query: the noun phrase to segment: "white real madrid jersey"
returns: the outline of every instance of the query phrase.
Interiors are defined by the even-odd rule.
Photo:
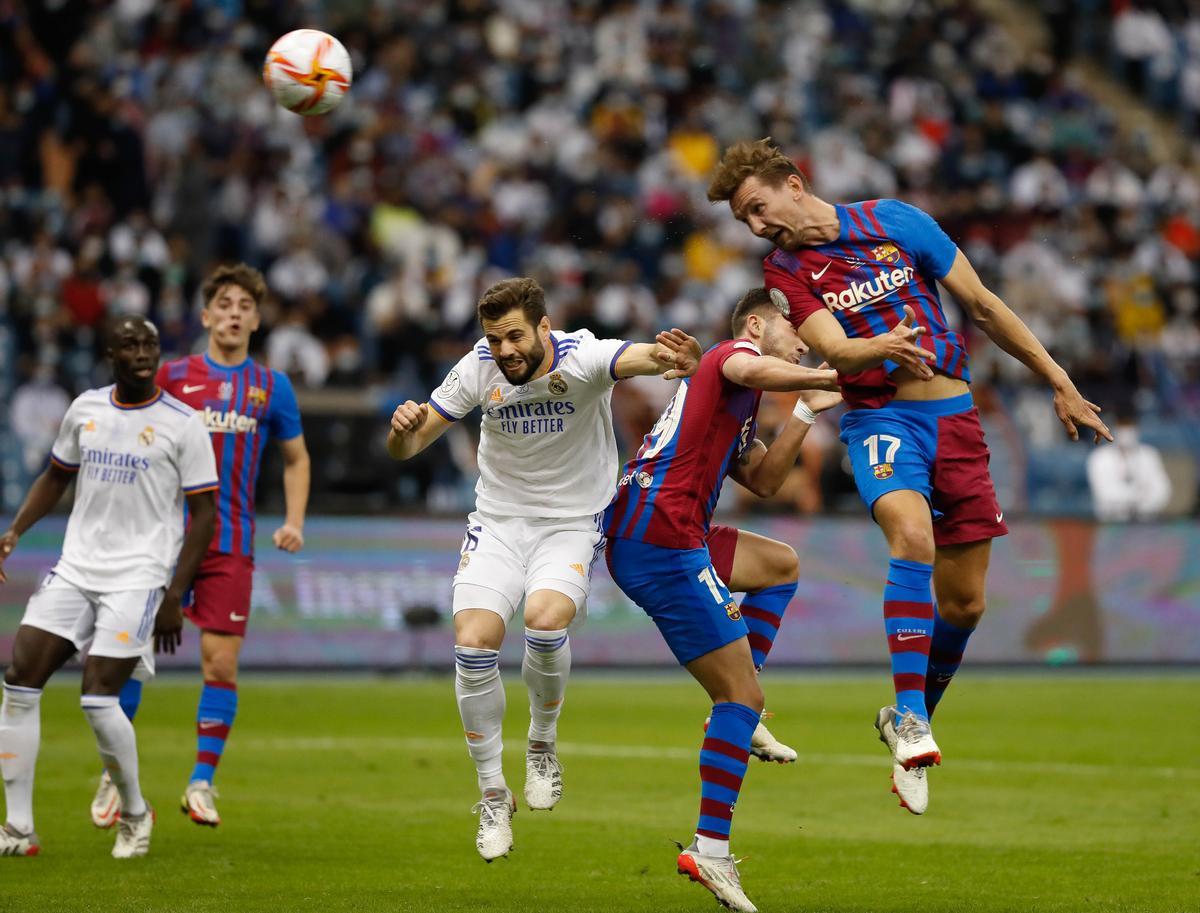
[[[463,357],[429,399],[430,406],[450,422],[463,418],[475,407],[482,408],[481,435],[478,456],[480,476],[476,489],[478,511],[498,516],[553,518],[584,516],[601,512],[613,497],[618,467],[616,444],[612,423],[611,398],[616,360],[631,343],[615,339],[598,340],[590,331],[551,334],[554,350],[552,365],[545,375],[521,386],[510,385],[492,357],[485,338]]]
[[[134,404],[119,404],[113,386],[84,392],[73,401],[64,418],[50,458],[61,467],[77,473],[74,505],[69,517],[62,554],[54,570],[63,579],[83,589],[105,592],[163,587],[169,582],[183,540],[185,495],[218,487],[214,454],[201,414],[161,390],[150,401]]]

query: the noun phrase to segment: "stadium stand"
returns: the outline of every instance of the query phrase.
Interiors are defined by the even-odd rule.
[[[1095,400],[1139,412],[1143,437],[1161,448],[1178,487],[1173,512],[1195,513],[1200,385],[1200,300],[1195,263],[1200,252],[1200,19],[1195,4],[1072,2],[1038,4],[1049,25],[1064,15],[1084,24],[1043,50],[997,23],[983,3],[922,0],[542,3],[529,0],[329,4],[323,24],[351,49],[357,77],[347,101],[330,116],[303,120],[276,108],[258,80],[263,52],[274,36],[305,23],[306,2],[93,3],[0,3],[0,458],[4,503],[11,509],[44,457],[46,429],[56,427],[66,395],[98,382],[96,324],[109,310],[147,312],[162,328],[165,356],[195,349],[197,282],[213,262],[240,258],[264,270],[274,293],[259,344],[268,360],[296,378],[315,462],[314,510],[371,510],[393,507],[459,511],[470,487],[469,429],[400,478],[376,444],[398,396],[422,396],[478,334],[471,317],[478,290],[507,273],[533,274],[546,287],[558,325],[641,337],[672,323],[715,341],[739,292],[760,281],[757,243],[703,198],[707,175],[725,143],[770,134],[796,156],[826,200],[898,196],[929,210]],[[1014,512],[1088,514],[1084,450],[1067,446],[1041,391],[1017,364],[986,345],[974,346],[974,372],[1003,496]],[[1122,127],[1069,64],[1077,54],[1106,58],[1109,75],[1176,122],[1188,141],[1164,148]],[[787,506],[804,510],[859,509],[832,434],[805,466]],[[626,450],[662,406],[662,389],[637,383],[619,393],[618,423]]]

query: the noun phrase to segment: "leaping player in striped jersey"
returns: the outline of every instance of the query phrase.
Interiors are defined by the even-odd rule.
[[[964,338],[950,328],[936,288],[941,282],[982,332],[1050,385],[1056,414],[1074,441],[1081,426],[1093,430],[1095,441],[1113,440],[1095,405],[1085,400],[1067,375],[1018,316],[984,286],[964,254],[926,212],[895,199],[833,205],[813,195],[806,177],[769,139],[740,143],[726,150],[707,191],[710,201],[728,201],[733,215],[777,248],[764,260],[764,285],[785,308],[804,341],[836,369],[848,409],[841,421],[841,440],[847,445],[859,493],[887,539],[891,556],[883,596],[885,624],[896,702],[879,710],[874,724],[893,757],[893,790],[910,813],[923,814],[929,801],[925,768],[942,760],[929,720],[959,665],[968,640],[985,610],[985,586],[992,539],[1008,532],[987,466],[989,454],[969,386],[968,358]],[[926,346],[920,358],[891,358],[883,350],[888,334],[906,319],[914,320]]]
[[[303,531],[310,481],[310,466],[294,391],[285,373],[256,364],[249,356],[250,337],[258,327],[267,287],[260,272],[244,264],[218,267],[203,283],[201,321],[208,334],[207,351],[163,364],[156,379],[162,388],[201,412],[209,432],[220,481],[216,529],[185,606],[185,614],[200,630],[201,687],[196,718],[196,758],[179,806],[198,825],[216,827],[220,822],[213,780],[236,715],[238,658],[247,630],[254,563],[255,495],[262,455],[270,438],[278,440],[284,466],[285,521],[271,535],[276,547],[291,554],[303,548]],[[110,827],[120,812],[119,797],[103,775],[90,811],[97,827]],[[122,706],[132,720],[141,699],[140,682],[132,681],[122,692]]]
[[[806,348],[778,304],[761,287],[748,292],[736,306],[731,320],[733,337],[706,352],[695,375],[683,382],[635,457],[626,464],[605,519],[608,567],[616,584],[654,620],[672,652],[705,689],[714,703],[700,753],[701,801],[694,841],[678,855],[677,869],[713,892],[722,904],[739,912],[756,910],[743,890],[729,843],[731,821],[750,753],[769,760],[795,760],[795,752],[776,741],[761,722],[763,694],[757,678],[797,586],[799,561],[791,546],[742,530],[710,524],[726,476],[765,498],[777,491],[793,467],[815,415],[841,402],[834,371],[798,366]],[[769,448],[755,437],[757,413],[762,390],[801,391],[793,417]],[[890,338],[898,353],[915,349],[903,330]],[[739,606],[730,591],[746,593]]]
[[[50,454],[50,465],[33,483],[10,528],[0,537],[0,566],[25,532],[56,505],[72,480],[77,483],[60,559],[30,599],[15,639],[0,709],[0,763],[5,789],[7,821],[0,831],[0,856],[36,856],[40,848],[33,821],[33,781],[40,739],[40,700],[45,683],[69,658],[91,645],[83,670],[81,706],[95,734],[101,759],[124,808],[112,854],[117,859],[147,854],[155,815],[140,791],[135,731],[119,705],[119,694],[128,678],[153,676],[155,649],[173,653],[181,638],[183,595],[199,567],[214,527],[217,470],[202,416],[155,385],[160,350],[158,330],[141,315],[111,319],[106,331],[106,353],[112,365],[115,385],[82,393],[68,409]],[[184,502],[192,521],[184,534]]]
[[[596,339],[588,330],[565,334],[552,330],[541,287],[531,278],[512,278],[485,290],[476,311],[485,334],[422,405],[410,400],[398,406],[392,417],[387,452],[398,461],[414,457],[475,408],[482,410],[476,509],[469,517],[453,588],[456,697],[481,796],[475,848],[486,862],[508,853],[513,845],[511,819],[517,807],[502,770],[502,725],[506,702],[497,664],[506,628],[524,599],[524,658],[521,672],[529,691],[530,710],[524,795],[530,809],[552,809],[562,795],[562,768],[556,753],[556,730],[570,668],[569,628],[583,621],[593,562],[603,549],[602,513],[611,496],[618,465],[611,409],[612,387],[623,377],[660,374],[669,379],[693,374],[701,356],[698,342],[680,330],[659,334],[657,344],[637,344],[617,339]]]

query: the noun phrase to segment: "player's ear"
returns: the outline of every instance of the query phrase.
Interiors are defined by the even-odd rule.
[[[201,325],[205,330],[210,329],[212,324],[210,312],[207,303],[202,308],[200,314]]]
[[[551,331],[551,323],[548,316],[543,316],[540,320],[537,326],[537,334],[544,340],[549,339]]]

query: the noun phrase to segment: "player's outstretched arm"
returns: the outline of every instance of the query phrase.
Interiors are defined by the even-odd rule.
[[[410,399],[397,407],[393,414],[387,444],[387,449],[390,456],[397,460],[407,460],[417,455],[437,440],[452,424],[425,403],[419,404]]]
[[[75,474],[52,461],[32,484],[11,525],[0,537],[0,583],[8,582],[2,564],[15,548],[20,537],[51,510],[59,501]]]
[[[1100,407],[1084,399],[1066,373],[1053,359],[1042,344],[1018,316],[996,295],[984,286],[967,258],[960,249],[950,270],[940,281],[966,311],[973,321],[992,341],[1049,383],[1054,392],[1055,412],[1073,441],[1079,438],[1078,425],[1093,429],[1096,444],[1103,438],[1111,442],[1114,437],[1099,416]]]
[[[822,390],[836,393],[839,389],[837,382],[837,372],[831,369],[815,369],[796,365],[782,359],[767,355],[754,355],[747,352],[735,352],[726,359],[722,366],[722,374],[730,381],[741,386],[765,391],[790,392],[805,390]]]
[[[921,379],[932,379],[933,373],[927,362],[934,360],[934,354],[920,347],[920,337],[926,332],[923,327],[913,325],[915,314],[912,308],[904,305],[905,317],[887,333],[873,337],[849,338],[833,314],[827,310],[815,311],[797,328],[801,338],[816,351],[840,374],[855,374],[878,366],[889,360],[906,369]]]
[[[628,346],[617,359],[613,367],[613,374],[620,379],[634,376],[662,374],[665,379],[670,380],[692,376],[698,368],[703,353],[698,340],[677,328],[658,333],[655,343],[635,343]]]
[[[284,463],[283,480],[285,499],[285,522],[273,533],[273,541],[276,547],[290,553],[298,552],[304,545],[303,531],[311,478],[311,462],[302,434],[279,443]]]
[[[770,497],[777,492],[795,466],[801,446],[818,414],[839,404],[843,400],[839,393],[820,390],[807,390],[802,392],[791,417],[778,436],[768,448],[757,438],[728,472],[730,477],[760,497]]]
[[[216,514],[215,489],[186,494],[186,502],[190,518],[173,575],[156,615],[153,633],[156,652],[173,653],[181,642],[182,622],[182,601],[212,541],[215,530]]]

